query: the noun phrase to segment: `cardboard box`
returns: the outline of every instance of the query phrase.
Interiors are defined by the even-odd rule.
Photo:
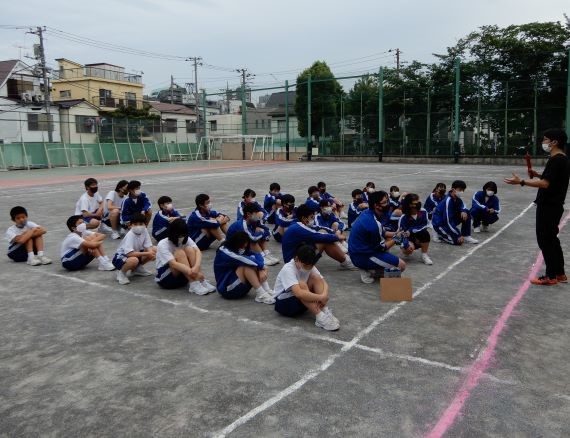
[[[399,278],[380,278],[380,299],[384,302],[389,302],[412,301],[412,283],[411,278],[405,277]]]

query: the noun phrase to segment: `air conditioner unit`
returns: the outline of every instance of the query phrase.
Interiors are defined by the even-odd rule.
[[[44,101],[44,95],[39,93],[32,96],[34,101],[39,103]]]
[[[33,98],[33,94],[30,92],[25,92],[21,94],[22,101],[27,102],[32,102]]]

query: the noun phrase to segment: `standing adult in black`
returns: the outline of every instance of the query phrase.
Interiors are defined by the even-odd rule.
[[[558,227],[563,213],[570,175],[569,161],[563,150],[567,141],[567,135],[562,129],[550,129],[543,133],[542,149],[550,155],[542,174],[533,170],[529,172],[530,180],[521,179],[518,175],[514,174],[511,178],[507,178],[503,181],[508,184],[534,187],[538,188],[537,196],[535,201],[536,207],[536,233],[538,246],[542,252],[546,267],[545,275],[531,280],[531,283],[539,285],[555,285],[559,282],[567,283],[564,267],[564,258],[558,235],[559,231]],[[531,179],[539,176],[539,180]]]

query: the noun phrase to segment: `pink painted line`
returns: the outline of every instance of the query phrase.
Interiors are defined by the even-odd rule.
[[[193,167],[191,166],[180,167],[169,169],[135,170],[124,172],[105,173],[93,174],[89,173],[89,176],[99,179],[124,178],[136,176],[145,176],[154,175],[173,174],[193,171],[217,170],[224,169],[251,167],[283,164],[284,162],[260,162],[232,164]],[[54,184],[79,181],[83,181],[86,177],[86,174],[82,175],[72,175],[60,177],[48,178],[43,178],[29,179],[17,179],[0,181],[0,188],[13,188],[37,186],[42,186],[48,184]],[[87,174],[89,168],[85,167]]]
[[[487,340],[487,345],[470,368],[467,378],[451,403],[433,428],[424,438],[439,438],[443,436],[454,423],[457,417],[473,391],[478,385],[481,378],[489,366],[492,359],[493,359],[500,335],[505,328],[507,322],[515,308],[527,292],[531,284],[530,279],[535,278],[542,266],[543,260],[542,253],[539,252],[533,267],[530,272],[528,277],[519,288],[515,296],[512,298],[504,309]],[[570,212],[563,220],[558,228],[562,229],[565,225],[570,217]]]

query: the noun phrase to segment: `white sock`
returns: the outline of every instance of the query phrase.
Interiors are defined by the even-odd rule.
[[[32,252],[28,252],[28,260],[29,260],[35,257],[35,255],[33,251]]]
[[[100,263],[104,263],[108,261],[107,260],[104,256],[99,256],[98,259]]]
[[[266,290],[261,286],[255,289],[257,295],[262,295],[266,293]]]
[[[37,255],[40,257],[44,256],[44,251],[38,251]]]
[[[261,285],[261,286],[264,290],[268,292],[272,290],[271,289],[267,281],[264,281]]]

